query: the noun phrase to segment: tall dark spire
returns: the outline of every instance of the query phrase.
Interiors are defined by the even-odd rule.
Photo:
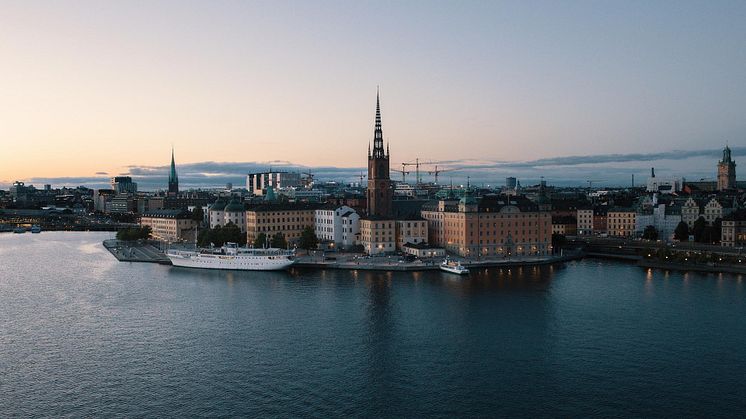
[[[168,186],[168,192],[171,194],[178,194],[178,177],[176,171],[174,155],[174,150],[172,146],[172,156],[169,175]]]
[[[383,138],[381,118],[380,107],[380,102],[379,93],[377,89],[376,104],[376,114],[375,119],[374,140],[373,151],[372,158],[382,158],[385,156],[383,144]]]

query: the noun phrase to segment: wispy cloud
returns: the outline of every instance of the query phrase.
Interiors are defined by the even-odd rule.
[[[678,150],[650,153],[579,155],[539,159],[528,161],[506,161],[467,159],[437,161],[439,168],[451,170],[440,174],[439,182],[444,183],[451,181],[462,183],[469,177],[473,182],[489,184],[501,184],[506,176],[516,176],[525,184],[536,183],[541,176],[546,177],[550,183],[561,185],[585,184],[589,179],[600,185],[628,185],[632,175],[638,176],[639,183],[648,172],[648,166],[656,166],[661,174],[668,173],[693,179],[714,177],[716,161],[721,157],[722,149],[702,149],[697,150]],[[181,188],[199,188],[220,187],[229,182],[238,187],[244,186],[247,173],[272,170],[312,173],[317,180],[359,181],[361,172],[365,174],[367,167],[336,167],[332,166],[312,167],[281,160],[260,162],[223,162],[207,161],[177,165]],[[166,189],[169,166],[153,166],[129,165],[126,174],[132,176],[142,190]],[[92,187],[108,187],[109,179],[107,172],[97,172],[95,177],[34,178],[27,181],[34,183],[71,186],[84,185]],[[731,147],[733,157],[746,156],[746,147]],[[432,180],[431,166],[421,168],[421,176],[426,180]],[[414,174],[414,169],[410,168],[410,180]],[[397,180],[400,176],[393,172],[392,177]]]

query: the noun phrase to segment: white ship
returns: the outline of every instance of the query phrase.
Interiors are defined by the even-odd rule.
[[[440,269],[447,272],[456,274],[460,275],[469,273],[469,270],[465,267],[459,262],[450,261],[447,257],[440,265]]]
[[[182,250],[170,249],[165,253],[174,266],[195,268],[233,270],[284,270],[294,263],[294,251],[275,248],[246,248],[240,247],[235,243],[227,243],[219,248],[204,248],[197,250]]]

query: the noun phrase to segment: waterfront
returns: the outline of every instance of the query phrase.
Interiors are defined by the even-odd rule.
[[[111,234],[47,232],[37,235],[0,235],[0,409],[4,416],[217,416],[411,416],[434,415],[485,416],[665,416],[696,417],[739,416],[746,408],[746,294],[742,276],[655,271],[617,262],[588,259],[559,266],[478,270],[467,280],[443,272],[375,272],[294,270],[290,272],[229,272],[189,270],[154,264],[118,263],[100,244]]]

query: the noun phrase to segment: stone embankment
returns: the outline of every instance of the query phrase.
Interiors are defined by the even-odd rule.
[[[121,262],[144,262],[166,264],[172,264],[166,256],[154,243],[137,241],[133,242],[112,239],[103,241],[104,247]]]

